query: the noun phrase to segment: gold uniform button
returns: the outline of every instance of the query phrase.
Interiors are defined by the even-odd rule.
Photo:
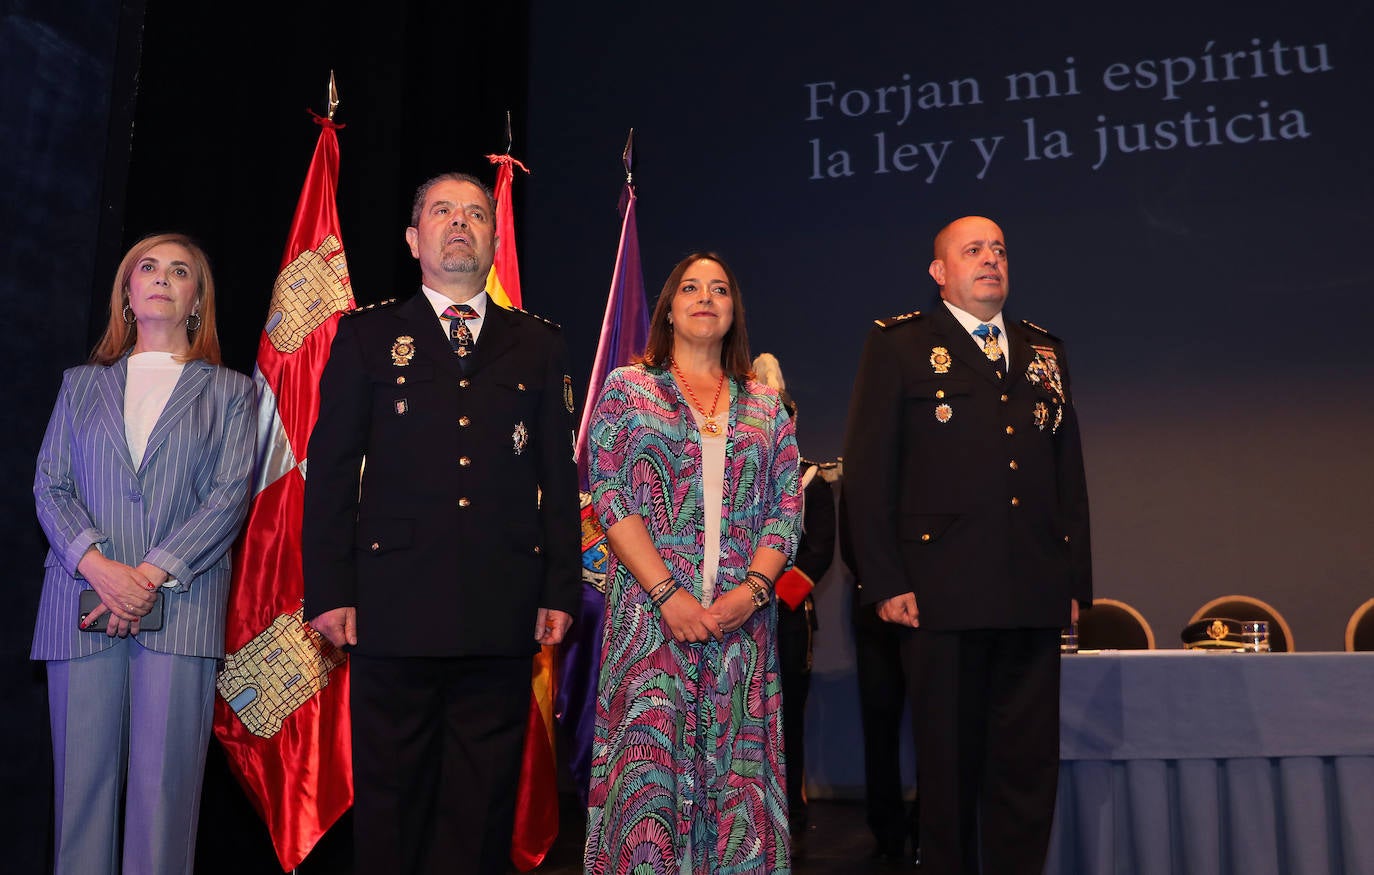
[[[1064,542],[1069,544],[1070,540],[1070,536],[1066,535],[1064,537]]]
[[[938,399],[942,399],[946,396],[944,390],[937,390],[934,396]]]
[[[1014,435],[1014,427],[1009,425],[1005,429],[1007,435]]]
[[[999,397],[1001,402],[1005,403],[1009,401],[1009,397],[1007,394],[1003,394]]]
[[[471,501],[468,497],[463,497],[458,500],[458,506],[461,508],[466,508],[471,505]]]
[[[927,542],[931,540],[931,535],[928,533],[923,533],[920,538],[920,541]]]
[[[458,460],[461,467],[466,467],[470,466],[471,462],[470,458],[466,456],[463,456]]]
[[[406,383],[406,379],[405,376],[397,376],[395,381],[397,385],[402,385]]]
[[[517,389],[520,391],[526,391],[526,385],[523,383],[517,383]]]
[[[1015,507],[1019,505],[1019,497],[1012,497],[1010,501],[1011,506]]]
[[[370,548],[373,552],[377,552],[381,549],[381,545],[377,542],[373,542],[370,546]]]
[[[1019,466],[1016,460],[1011,460],[1009,465],[1010,469],[1014,471],[1019,469]]]
[[[533,549],[536,555],[542,554],[542,546],[536,545]]]
[[[458,425],[461,427],[468,427],[470,424],[470,419],[466,416],[461,416],[458,421]]]
[[[460,388],[469,388],[471,384],[469,379],[461,379],[458,384]]]

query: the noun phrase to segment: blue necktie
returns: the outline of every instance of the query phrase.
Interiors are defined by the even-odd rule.
[[[994,365],[1000,379],[1006,370],[1006,361],[998,340],[1001,333],[1000,329],[995,325],[982,323],[972,332],[973,336],[980,338],[983,342],[983,352]]]

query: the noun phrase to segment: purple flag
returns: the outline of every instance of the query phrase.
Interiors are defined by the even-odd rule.
[[[607,548],[605,536],[590,505],[587,440],[592,413],[607,375],[615,368],[627,364],[644,353],[648,337],[648,316],[638,238],[633,185],[627,180],[618,207],[624,219],[598,348],[584,402],[576,453],[582,496],[583,595],[579,613],[561,648],[560,673],[554,710],[570,744],[565,760],[583,806],[587,802],[597,681],[601,650]]]
[[[581,489],[589,489],[587,440],[592,413],[606,376],[615,368],[625,365],[643,354],[648,341],[648,316],[636,221],[636,197],[633,185],[627,182],[620,197],[619,210],[623,218],[621,234],[597,352],[585,397],[577,444],[577,460]]]

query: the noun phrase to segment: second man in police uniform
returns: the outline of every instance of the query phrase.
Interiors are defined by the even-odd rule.
[[[903,628],[902,655],[914,696],[923,871],[940,873],[1008,873],[1041,873],[1052,824],[1058,768],[1059,631],[1091,597],[1088,504],[1078,427],[1063,342],[1036,326],[1002,318],[1009,285],[1007,248],[1001,229],[989,219],[972,215],[955,221],[938,233],[929,270],[941,293],[930,310],[879,321],[866,342],[851,405],[845,455],[845,500],[866,603],[876,603],[879,617]]]

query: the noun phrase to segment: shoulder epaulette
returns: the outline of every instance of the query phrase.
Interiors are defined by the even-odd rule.
[[[875,324],[882,328],[886,329],[921,316],[920,310],[893,316],[884,319],[874,319]]]
[[[538,320],[555,329],[562,330],[560,325],[546,318],[520,308],[510,307],[511,312],[519,313],[528,317]]]
[[[347,311],[342,314],[346,317],[386,307],[397,303],[398,299],[392,298],[370,304]]]
[[[1062,342],[1060,338],[1050,332],[1046,329],[1034,323],[1023,319],[1021,321],[1024,326],[1046,336],[1047,337],[1053,340]]]

